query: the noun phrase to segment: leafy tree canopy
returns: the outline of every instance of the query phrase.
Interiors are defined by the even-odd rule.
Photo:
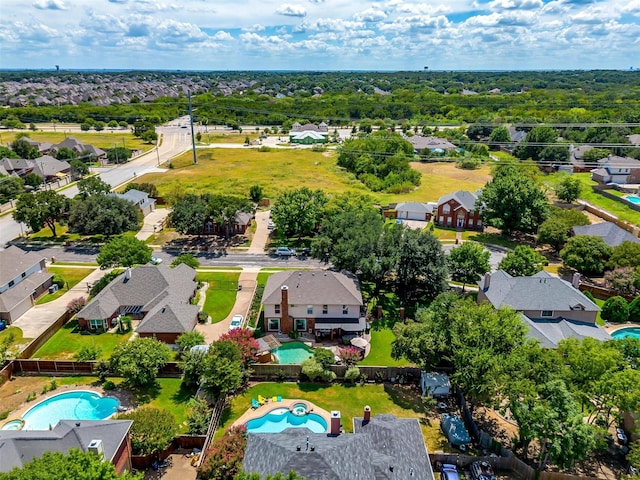
[[[110,363],[111,369],[119,375],[122,375],[127,381],[136,386],[149,385],[154,383],[159,369],[165,365],[171,358],[172,353],[170,348],[164,343],[152,338],[138,338],[135,340],[117,344],[110,358]]]
[[[312,233],[320,223],[322,211],[328,199],[322,190],[317,190],[313,191],[306,187],[303,187],[298,189],[286,191],[277,199],[272,208],[271,213],[273,220],[279,231],[288,237],[293,236],[301,237]]]
[[[452,280],[463,283],[463,288],[468,283],[474,283],[480,280],[481,276],[490,271],[489,259],[491,253],[480,244],[467,241],[461,245],[452,249],[447,258],[447,262]]]
[[[152,249],[143,242],[132,236],[123,236],[114,238],[108,242],[101,248],[96,260],[100,267],[104,269],[118,266],[127,267],[131,267],[138,264],[147,264],[151,259]]]
[[[177,433],[177,425],[174,415],[169,411],[147,406],[142,406],[130,412],[119,414],[117,418],[123,420],[132,420],[133,424],[130,431],[130,436],[134,455],[149,455],[160,452],[167,448]]]
[[[531,276],[543,270],[543,268],[548,262],[545,257],[529,246],[521,245],[517,245],[514,250],[508,253],[499,264],[498,268],[505,271],[513,276]]]
[[[56,237],[56,222],[63,222],[69,210],[70,201],[68,198],[51,190],[45,190],[34,193],[26,193],[21,195],[18,200],[13,216],[14,220],[27,224],[35,232],[41,230],[45,225],[50,228],[53,236]]]
[[[605,265],[612,253],[612,248],[604,242],[602,238],[597,236],[583,235],[578,235],[569,239],[564,248],[560,251],[560,256],[565,265],[575,269],[582,273],[588,274],[590,273],[599,274],[604,271]]]
[[[137,230],[142,219],[142,215],[133,203],[119,197],[104,195],[92,195],[83,200],[79,199],[72,201],[69,218],[70,231],[86,235],[102,234],[108,236],[116,235],[133,230]]]
[[[196,270],[200,265],[199,261],[193,254],[187,253],[178,255],[172,262],[170,266],[175,267],[181,264],[184,264]]]
[[[24,180],[18,177],[3,175],[0,174],[0,204],[4,204],[10,200],[17,198],[24,190]]]
[[[91,196],[98,195],[105,195],[111,192],[111,186],[107,183],[102,180],[99,176],[92,176],[83,179],[78,182],[78,186],[79,194],[80,198],[85,199]]]

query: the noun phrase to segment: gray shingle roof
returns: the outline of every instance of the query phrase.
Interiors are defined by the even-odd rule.
[[[623,157],[615,155],[612,155],[599,160],[600,165],[604,167],[623,168],[640,168],[640,160],[630,157]]]
[[[262,304],[281,304],[281,287],[287,284],[289,303],[293,305],[317,304],[338,305],[363,305],[359,283],[356,277],[350,274],[319,270],[308,270],[304,271],[284,271],[274,273],[268,280],[263,293]]]
[[[396,211],[420,212],[427,213],[433,213],[433,205],[425,203],[415,202],[401,202],[396,205]]]
[[[437,203],[438,206],[443,204],[447,202],[453,198],[469,212],[475,210],[475,206],[478,196],[474,193],[467,191],[462,191],[462,190],[440,197]]]
[[[529,336],[538,340],[541,346],[547,348],[557,348],[559,341],[569,338],[577,338],[581,340],[588,337],[603,341],[613,339],[607,332],[596,324],[580,322],[561,318],[552,320],[542,319],[531,319],[521,313],[522,320],[529,329]]]
[[[13,245],[0,252],[0,286],[19,276],[30,268],[39,263],[44,259],[43,255],[34,251],[25,251]]]
[[[607,244],[613,247],[620,245],[625,241],[636,243],[640,243],[640,239],[622,228],[611,222],[604,222],[583,226],[573,226],[573,233],[576,235],[589,235],[601,237]]]
[[[427,136],[419,135],[415,135],[406,138],[413,146],[415,150],[434,149],[439,149],[446,150],[457,149],[456,145],[452,144],[451,142],[444,138]]]
[[[263,477],[280,472],[287,474],[292,469],[308,480],[364,480],[409,478],[417,480],[434,480],[433,474],[419,424],[416,419],[399,419],[391,415],[376,415],[368,424],[363,425],[362,419],[354,419],[354,433],[335,436],[324,434],[315,434],[304,428],[288,429],[281,433],[269,434],[249,434],[243,465],[245,471],[259,474]],[[307,437],[309,445],[307,449]]]
[[[177,268],[172,268],[162,265],[155,266],[147,265],[131,269],[131,278],[127,280],[125,274],[120,275],[115,279],[104,289],[82,310],[78,313],[76,317],[87,319],[105,319],[110,317],[122,306],[140,306],[144,312],[150,312],[153,307],[170,303],[188,303],[196,288],[195,275],[195,270],[182,263]]]
[[[135,189],[131,189],[126,192],[122,193],[110,193],[110,195],[119,198],[126,200],[134,204],[143,211],[149,204],[155,203],[155,199],[149,197],[148,193]]]
[[[128,433],[133,422],[128,420],[80,421],[62,420],[51,430],[38,431],[6,430],[0,430],[0,472],[7,472],[16,467],[20,467],[47,452],[67,452],[73,448],[79,448],[87,452],[87,447],[92,440],[102,440],[105,459],[112,460],[117,452],[119,446]]]
[[[599,307],[568,282],[552,275],[544,270],[532,276],[514,277],[499,269],[490,276],[490,284],[485,293],[491,304],[496,308],[503,306],[509,306],[516,310],[536,310],[571,311],[580,305],[584,311],[599,311]],[[484,278],[480,283],[480,288],[484,287]]]
[[[181,303],[163,303],[153,308],[145,317],[135,330],[140,333],[182,333],[192,331],[197,323],[197,316],[200,308],[196,305]]]

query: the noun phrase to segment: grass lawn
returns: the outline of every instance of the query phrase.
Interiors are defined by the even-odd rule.
[[[0,343],[4,342],[9,337],[13,336],[12,342],[8,346],[10,350],[13,345],[18,345],[28,340],[23,337],[23,331],[18,327],[11,325],[0,332]]]
[[[198,165],[193,165],[191,153],[186,153],[171,161],[175,168],[169,174],[153,173],[142,176],[137,181],[155,183],[162,197],[177,191],[188,193],[216,192],[223,194],[245,195],[251,185],[262,185],[266,197],[275,198],[293,185],[315,189],[320,186],[327,193],[349,192],[367,194],[375,201],[383,204],[404,201],[436,201],[441,196],[459,189],[475,191],[480,188],[490,179],[489,166],[483,166],[477,170],[458,169],[454,163],[411,163],[412,167],[422,173],[422,184],[411,192],[400,194],[378,193],[369,190],[351,174],[336,166],[336,154],[332,152],[316,152],[306,149],[294,150],[274,149],[269,152],[260,152],[254,149],[198,149]]]
[[[597,313],[596,322],[598,325],[603,326],[605,325],[605,321],[601,318],[601,313],[599,310]],[[595,298],[594,301],[598,307],[602,308],[605,302],[605,300]]]
[[[391,356],[391,344],[395,338],[391,328],[385,324],[381,324],[373,321],[371,333],[371,347],[369,355],[359,363],[359,365],[374,366],[407,366],[411,364],[404,359],[394,360]]]
[[[274,272],[267,272],[261,271],[257,276],[257,285],[260,286],[265,287],[268,279]]]
[[[133,390],[140,405],[150,406],[171,412],[174,416],[179,427],[179,433],[185,433],[188,431],[187,418],[187,404],[190,399],[194,397],[194,391],[182,387],[181,379],[167,378],[158,378],[155,385],[145,389]]]
[[[83,279],[95,270],[94,268],[84,268],[57,266],[51,266],[46,269],[51,273],[60,275],[66,283],[65,287],[52,294],[48,293],[39,298],[36,302],[36,304],[43,304],[58,298],[75,286]]]
[[[209,286],[206,292],[206,297],[203,309],[211,318],[213,324],[221,321],[228,316],[235,303],[236,298],[239,273],[230,272],[208,271],[206,272],[197,272],[196,277],[197,281],[205,281],[209,282]]]
[[[234,132],[225,132],[212,130],[208,133],[203,133],[201,139],[200,143],[233,143],[244,144],[247,137],[249,137],[250,141],[257,139],[260,135],[260,133],[252,132],[254,133],[244,132],[240,133]]]
[[[221,418],[220,428],[216,431],[216,437],[220,435],[251,406],[251,399],[262,395],[268,398],[279,395],[285,398],[307,400],[328,411],[337,410],[341,412],[342,424],[346,432],[352,432],[352,417],[362,417],[364,405],[370,405],[373,414],[391,413],[401,418],[419,418],[423,434],[429,451],[448,450],[446,440],[439,428],[439,422],[432,417],[430,422],[424,421],[425,416],[418,390],[384,385],[369,385],[359,386],[307,384],[303,383],[261,383],[250,388],[242,394],[231,399]]]
[[[102,149],[113,148],[115,143],[118,146],[122,146],[124,141],[126,148],[133,150],[150,150],[154,146],[145,143],[139,138],[133,136],[129,129],[123,130],[115,129],[112,133],[111,129],[106,128],[101,132],[81,132],[65,133],[64,124],[58,124],[58,132],[34,132],[30,131],[26,132],[31,139],[41,142],[45,141],[54,144],[60,143],[67,137],[72,137],[83,143],[95,146]],[[12,142],[15,138],[16,134],[22,132],[7,132],[7,142]]]
[[[592,190],[591,186],[598,184],[590,179],[590,173],[579,173],[573,175],[579,178],[582,183],[583,187],[579,198],[586,201],[593,205],[603,209],[618,217],[619,219],[636,225],[640,225],[640,212],[633,210],[625,204],[611,199],[606,198]],[[611,192],[616,196],[618,192],[612,190]]]
[[[81,237],[81,235],[68,232],[68,225],[63,225],[56,222],[55,225],[56,232],[56,236],[54,237],[50,228],[46,226],[42,229],[40,231],[31,233],[28,237],[31,240],[45,240],[54,242],[75,241],[79,240]]]
[[[117,344],[130,338],[132,332],[128,332],[123,334],[115,333],[85,334],[81,334],[78,328],[77,322],[73,320],[64,325],[57,333],[38,350],[34,353],[33,358],[66,360],[73,359],[73,356],[84,346],[91,346],[96,345],[101,348],[101,359],[107,359],[111,354]]]
[[[150,236],[145,242],[148,245],[163,245],[182,236],[173,228],[164,228],[163,230]]]

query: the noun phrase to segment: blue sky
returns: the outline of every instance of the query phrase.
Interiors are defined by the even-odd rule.
[[[426,1],[392,0],[0,0],[0,68],[53,68],[57,64],[63,69],[281,70],[420,70],[427,66],[432,70],[625,69],[640,68],[640,0],[444,0]]]

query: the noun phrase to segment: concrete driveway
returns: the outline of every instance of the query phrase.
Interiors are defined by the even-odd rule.
[[[259,211],[255,213],[256,231],[248,251],[251,254],[261,254],[265,253],[265,248],[269,235],[268,222],[270,218],[270,211]]]
[[[140,240],[145,241],[154,234],[162,229],[162,224],[171,211],[171,209],[163,208],[158,208],[148,214],[144,219],[144,223],[140,231],[136,234],[136,238]]]

